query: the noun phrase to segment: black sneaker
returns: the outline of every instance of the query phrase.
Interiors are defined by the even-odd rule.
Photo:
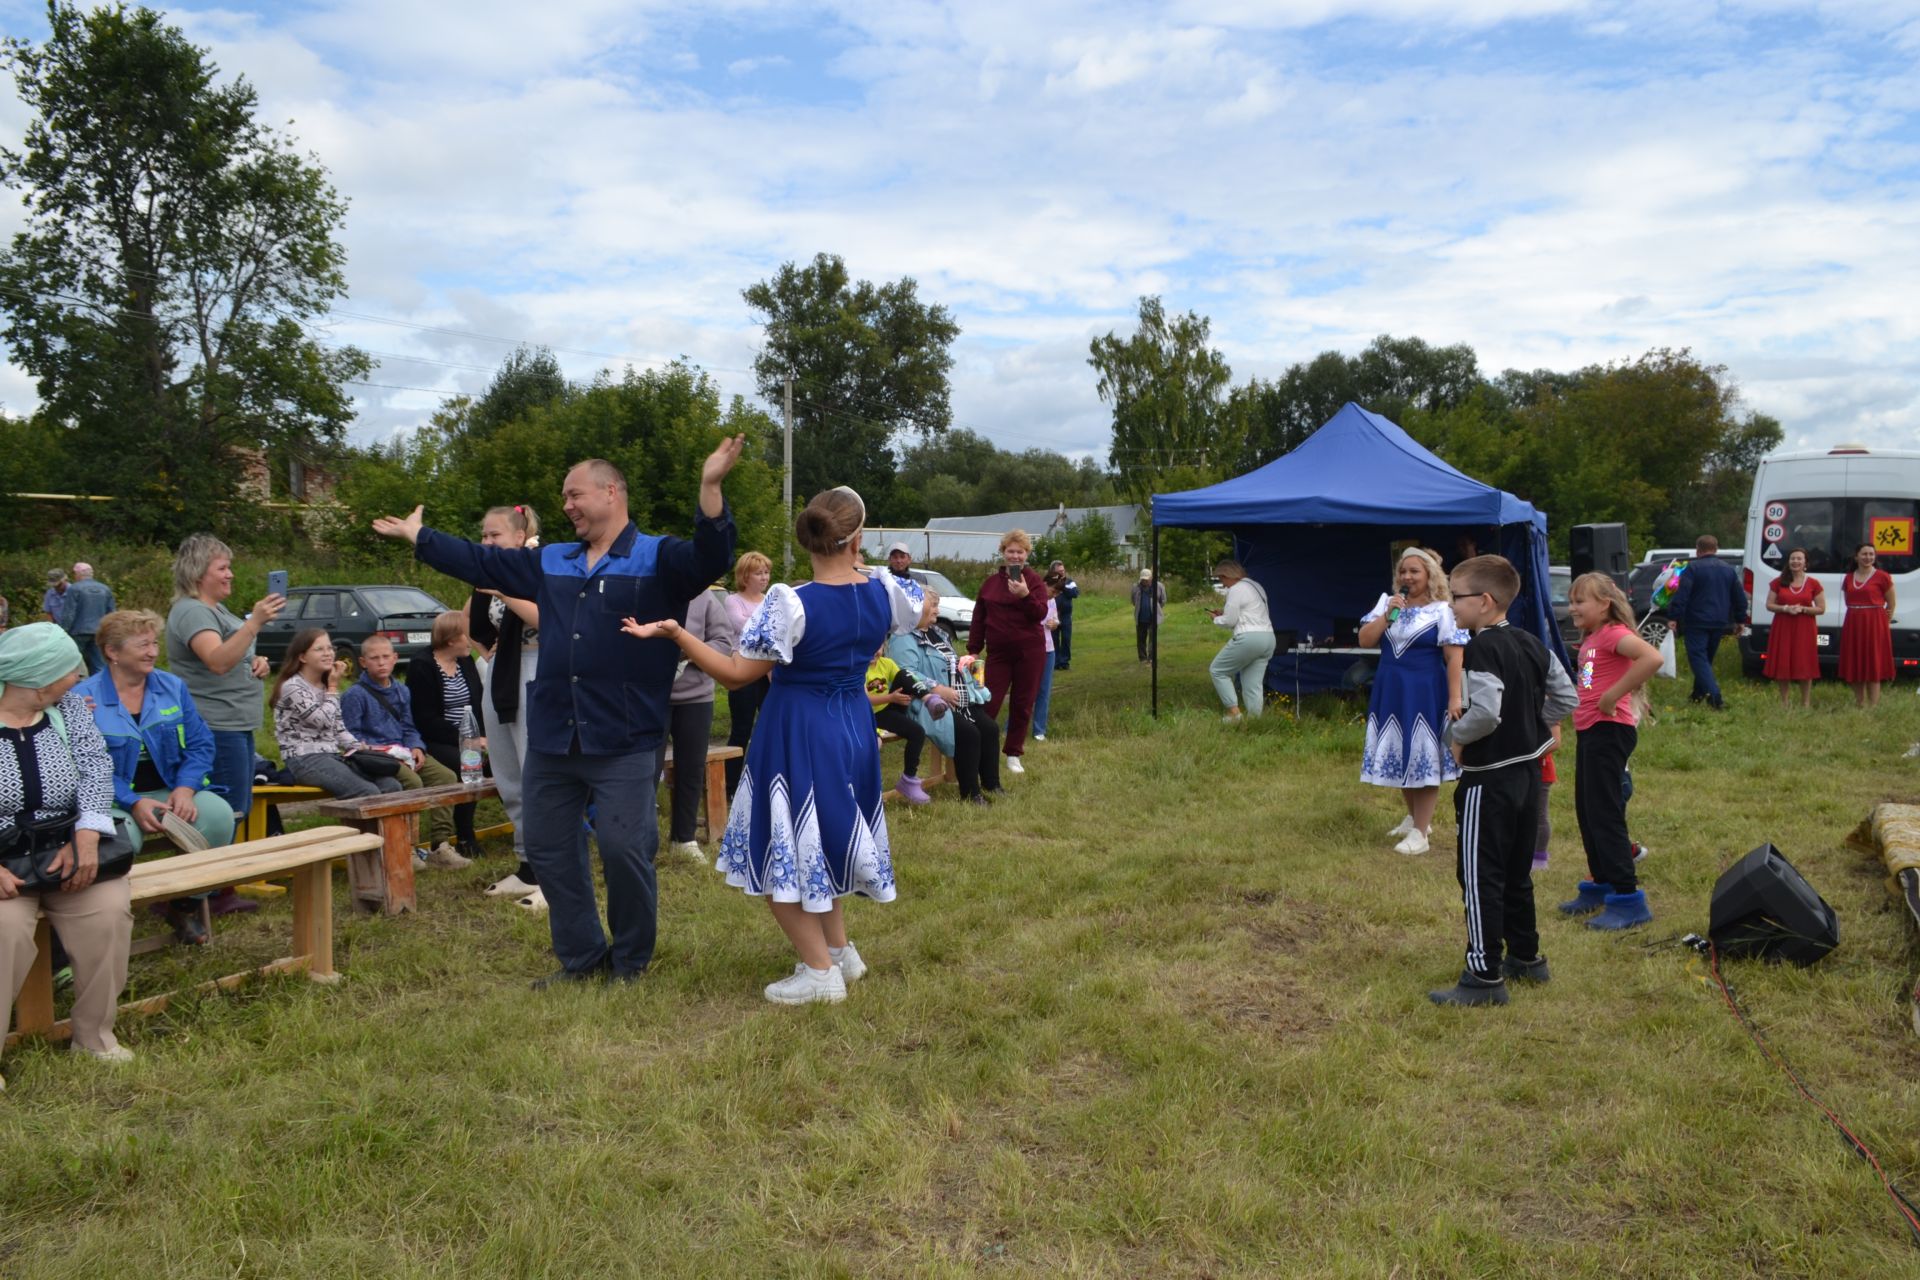
[[[1472,1006],[1506,1005],[1510,999],[1504,979],[1485,980],[1469,971],[1463,971],[1459,981],[1451,988],[1429,992],[1429,1000],[1438,1005]]]
[[[978,806],[985,807],[990,807],[993,802],[991,797],[981,792],[977,792],[972,795],[966,797],[968,803]]]
[[[1502,973],[1505,978],[1544,984],[1552,979],[1546,959],[1543,954],[1525,962],[1510,955],[1503,960]]]
[[[604,969],[598,968],[583,972],[563,969],[531,982],[531,990],[542,991],[567,985],[592,982],[602,975]]]

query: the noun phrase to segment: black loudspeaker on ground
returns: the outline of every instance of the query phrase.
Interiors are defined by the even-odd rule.
[[[1722,957],[1757,957],[1776,962],[1785,960],[1806,968],[1838,946],[1839,931],[1836,913],[1770,842],[1754,849],[1726,870],[1716,882],[1711,901],[1709,936]]]

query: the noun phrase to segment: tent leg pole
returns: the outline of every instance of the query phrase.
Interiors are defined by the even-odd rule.
[[[1151,707],[1153,718],[1158,719],[1158,649],[1159,611],[1154,608],[1154,624],[1149,636],[1151,664]],[[1156,525],[1153,532],[1151,557],[1153,574],[1149,592],[1150,597],[1157,595],[1161,583],[1160,548],[1160,528]]]

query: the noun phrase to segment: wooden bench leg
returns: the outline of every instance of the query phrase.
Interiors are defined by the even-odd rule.
[[[398,814],[381,819],[379,828],[383,843],[381,855],[386,882],[385,914],[393,915],[416,910],[416,899],[413,852],[415,845],[415,816],[410,814]]]
[[[320,862],[298,869],[293,876],[293,951],[295,959],[304,961],[307,975],[315,981],[333,983],[340,979],[333,962],[332,913],[332,863]]]
[[[43,917],[37,923],[35,933],[36,954],[14,1006],[14,1032],[19,1035],[45,1035],[55,1026],[51,936],[49,921]]]
[[[725,787],[725,760],[714,759],[706,762],[704,788],[704,807],[710,842],[718,842],[728,822],[729,802]]]

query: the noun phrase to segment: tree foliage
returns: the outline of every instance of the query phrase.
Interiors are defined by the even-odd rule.
[[[27,223],[0,257],[0,304],[13,357],[37,379],[44,419],[68,431],[91,488],[117,496],[109,521],[127,532],[163,537],[232,497],[241,468],[224,464],[237,448],[324,450],[340,440],[352,411],[343,383],[363,376],[371,364],[362,352],[320,344],[305,328],[344,293],[343,252],[335,239],[346,209],[319,164],[255,119],[256,95],[243,78],[223,86],[206,54],[148,8],[85,10],[52,0],[45,44],[9,38],[0,54],[31,117],[21,150],[0,149],[0,181],[23,193]]]
[[[1460,405],[1482,384],[1474,351],[1464,344],[1435,348],[1421,339],[1379,335],[1359,356],[1349,357],[1338,351],[1325,351],[1311,361],[1289,367],[1277,380],[1252,379],[1232,392],[1233,407],[1246,421],[1246,447],[1240,470],[1251,469],[1291,451],[1350,400],[1398,422],[1412,412],[1438,413]]]
[[[798,502],[823,489],[847,483],[864,495],[871,515],[888,520],[895,471],[894,440],[905,433],[927,437],[945,430],[951,421],[948,376],[953,363],[949,348],[961,330],[944,307],[921,301],[912,277],[882,284],[852,280],[841,257],[823,253],[804,266],[786,263],[773,277],[744,289],[743,297],[765,326],[765,344],[753,363],[759,391],[770,405],[781,406],[787,372],[793,373],[794,433],[794,492]]]
[[[1209,345],[1210,321],[1194,312],[1169,318],[1159,296],[1140,298],[1138,331],[1124,339],[1112,331],[1091,341],[1089,363],[1099,374],[1098,393],[1112,408],[1113,432],[1109,458],[1123,495],[1144,506],[1155,491],[1175,491],[1207,484],[1231,474],[1240,461],[1245,435],[1244,417],[1232,411],[1228,398],[1231,370],[1221,353]]]
[[[974,431],[958,427],[908,446],[902,451],[889,522],[904,526],[921,525],[927,518],[987,514],[1005,511],[1112,504],[1116,499],[1112,477],[1091,458],[1075,460],[1048,449],[1004,450]]]

